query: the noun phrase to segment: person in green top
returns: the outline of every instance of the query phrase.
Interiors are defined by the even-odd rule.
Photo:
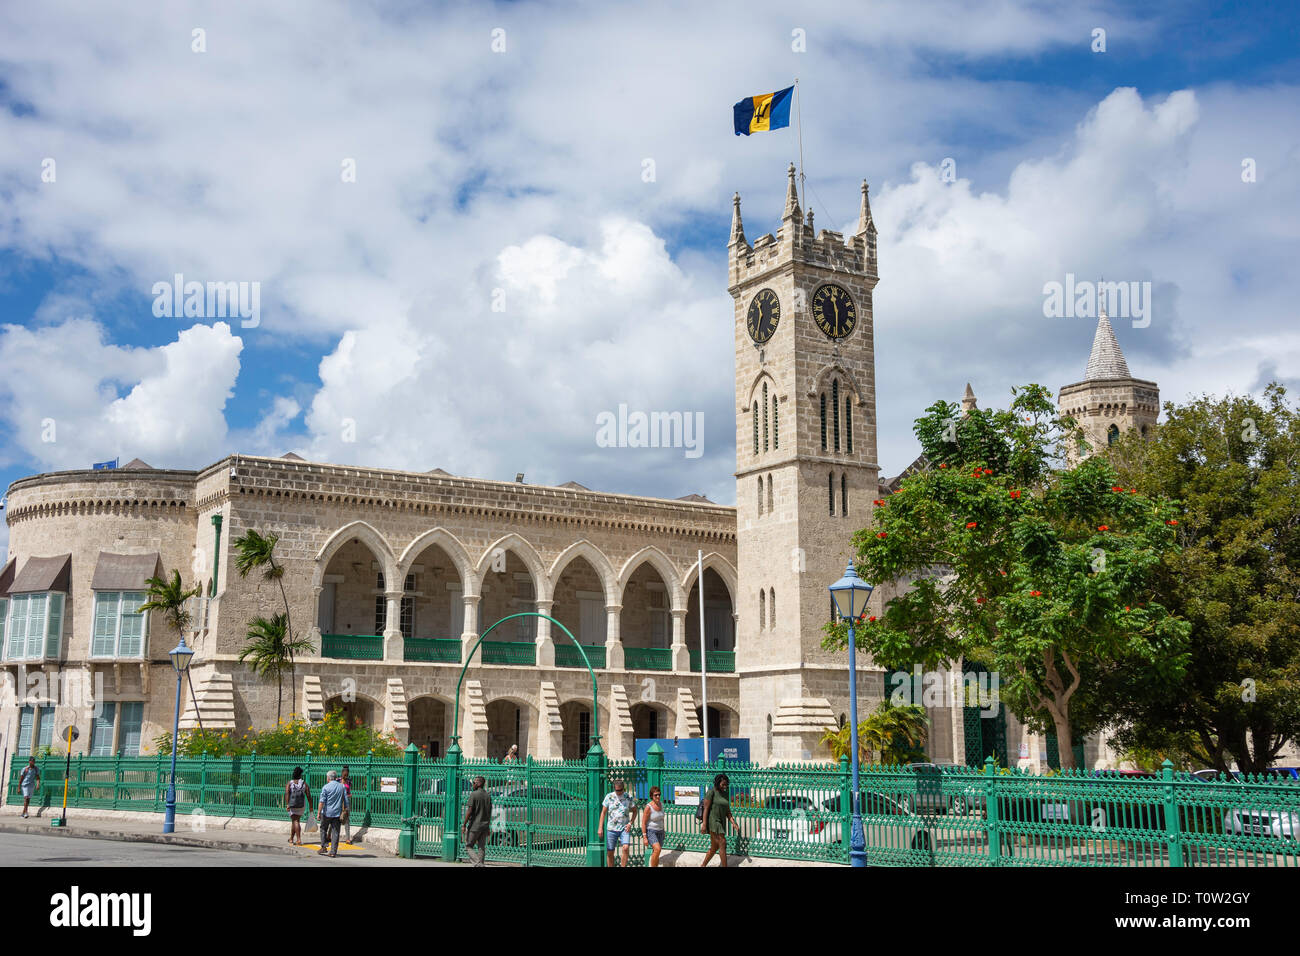
[[[741,828],[730,812],[729,789],[729,778],[724,774],[720,774],[715,777],[714,786],[705,796],[703,811],[704,821],[700,832],[709,833],[711,845],[701,865],[706,867],[716,852],[720,858],[720,865],[724,868],[728,866],[727,857],[726,838],[728,821],[736,830],[737,836],[741,836]]]

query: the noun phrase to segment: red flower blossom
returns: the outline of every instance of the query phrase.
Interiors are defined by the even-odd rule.
[[[973,529],[977,527],[977,523],[973,521],[967,523],[966,526],[967,529]]]
[[[1030,596],[1036,597],[1041,596],[1041,592],[1036,590],[1030,592]]]
[[[878,506],[883,506],[886,502],[882,499],[873,499],[873,505]]]
[[[1121,492],[1123,491],[1122,487],[1118,486],[1112,486],[1111,491],[1114,492]]]
[[[1097,527],[1099,531],[1108,531],[1109,529],[1107,525],[1101,525]]]
[[[887,532],[881,532],[877,534],[877,538],[879,539],[883,539],[887,537]]]
[[[948,467],[946,463],[940,463],[939,467],[942,469],[946,469]]]
[[[1021,490],[1013,490],[1009,493],[1011,498],[1015,499],[1019,499],[1021,496]]]
[[[1129,490],[1130,494],[1134,494],[1138,493],[1136,488],[1132,488],[1130,489]]]
[[[1171,519],[1167,521],[1168,525],[1172,526],[1176,526],[1178,523],[1177,519]]]
[[[1007,572],[1003,570],[1004,571],[1000,571],[1000,573],[1002,576],[1006,576],[1007,574]]]
[[[986,603],[986,599],[984,597],[980,597],[976,599],[976,600],[978,604]]]
[[[1124,610],[1127,612],[1131,610],[1132,609],[1128,606],[1125,606]]]
[[[872,616],[869,618],[869,622],[874,622],[877,620],[876,616]]]

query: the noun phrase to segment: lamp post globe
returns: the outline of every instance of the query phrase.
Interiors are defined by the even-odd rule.
[[[166,799],[163,833],[173,833],[175,829],[176,778],[176,765],[179,742],[179,720],[183,679],[193,660],[194,652],[185,642],[184,632],[182,632],[180,642],[168,655],[177,676],[173,731],[172,738],[171,770]]]
[[[856,646],[855,623],[858,616],[863,613],[873,590],[873,586],[859,578],[851,560],[843,577],[829,587],[836,611],[848,624],[852,780],[851,790],[852,802],[850,861],[853,867],[864,867],[866,863],[865,838],[860,809],[858,721],[856,676]]]

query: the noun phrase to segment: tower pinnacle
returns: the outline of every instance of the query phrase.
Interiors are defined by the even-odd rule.
[[[740,207],[740,197],[737,191],[733,197],[733,213],[730,242],[731,245],[747,243],[744,235]]]
[[[1100,311],[1100,316],[1085,375],[1085,380],[1128,379],[1132,377],[1107,315],[1104,306]]]
[[[794,219],[798,221],[802,216],[798,198],[796,179],[796,166],[790,162],[788,169],[788,175],[787,196],[783,219]]]

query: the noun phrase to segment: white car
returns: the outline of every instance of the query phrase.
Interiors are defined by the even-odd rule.
[[[1227,811],[1224,818],[1224,833],[1240,836],[1261,836],[1295,841],[1300,835],[1300,814],[1276,809],[1251,808]]]
[[[758,822],[757,838],[761,840],[790,841],[825,844],[840,841],[839,799],[838,795],[829,799],[817,800],[802,794],[779,794],[765,798]]]

